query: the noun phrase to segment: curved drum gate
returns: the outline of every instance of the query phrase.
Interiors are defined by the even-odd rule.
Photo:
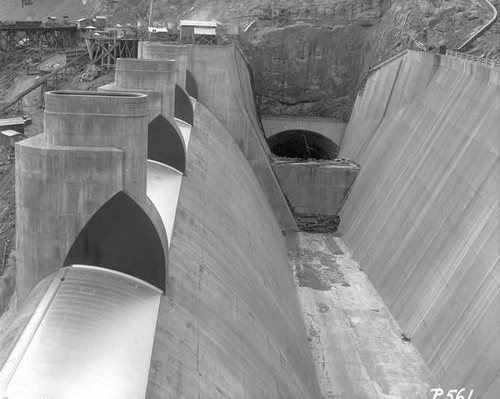
[[[145,398],[161,294],[160,290],[142,281],[115,271],[93,267],[78,265],[62,269],[51,276],[52,281],[0,373],[0,394],[6,398],[62,398],[83,399],[94,398],[121,399],[125,398],[136,399]]]

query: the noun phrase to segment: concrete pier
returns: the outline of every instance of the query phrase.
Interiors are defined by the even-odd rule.
[[[176,70],[175,61],[171,60],[155,61],[147,60],[119,58],[116,64],[115,82],[98,88],[101,91],[122,91],[139,92],[148,95],[148,109],[150,120],[161,114],[169,118],[173,118],[174,114],[175,100]]]
[[[142,52],[139,58],[150,60],[173,60],[175,61],[177,77],[177,84],[184,89],[186,88],[186,74],[188,55],[187,47],[185,45],[165,44],[154,42],[146,42],[148,41],[142,43]]]
[[[182,173],[185,173],[186,153],[186,146],[185,137],[175,120],[175,109],[183,115],[192,113],[192,108],[190,102],[176,100],[176,77],[175,60],[164,60],[160,61],[136,59],[117,59],[115,82],[101,87],[97,90],[104,92],[112,91],[139,92],[148,95],[148,158],[172,167]],[[181,105],[183,113],[179,111],[179,102]]]
[[[164,246],[164,253],[167,254],[167,237],[159,215],[146,195],[147,117],[146,109],[147,96],[140,94],[59,91],[46,94],[45,133],[16,144],[16,206],[17,290],[19,302],[23,301],[32,289],[41,279],[62,266],[70,248],[79,233],[95,212],[118,192],[122,191],[132,198],[151,218]]]

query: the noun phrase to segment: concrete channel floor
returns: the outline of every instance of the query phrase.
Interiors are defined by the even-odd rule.
[[[344,398],[349,399],[382,398],[407,399],[432,397],[431,388],[437,387],[426,365],[418,352],[406,338],[375,289],[357,263],[352,258],[347,248],[341,239],[332,234],[298,233],[294,238],[297,249],[289,253],[297,283],[300,301],[303,309],[309,339],[323,398],[328,399]]]

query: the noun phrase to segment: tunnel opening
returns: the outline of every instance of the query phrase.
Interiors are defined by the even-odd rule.
[[[121,191],[108,200],[90,219],[76,238],[67,255],[63,265],[69,266],[78,264],[96,266],[118,271],[136,277],[165,291],[166,273],[165,258],[161,240],[151,220],[141,207],[129,196]]]
[[[305,130],[288,130],[274,135],[268,138],[268,143],[273,154],[282,157],[300,159],[314,159],[331,160],[336,158],[338,153],[338,147],[334,142],[320,134]]]

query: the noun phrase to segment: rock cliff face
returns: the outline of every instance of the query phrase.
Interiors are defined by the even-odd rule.
[[[414,48],[417,41],[436,49],[441,45],[454,48],[465,42],[474,31],[484,25],[492,13],[485,0],[380,0],[376,1],[355,1],[334,3],[330,6],[291,7],[284,12],[276,13],[270,12],[270,20],[258,20],[240,39],[254,72],[257,103],[262,114],[283,115],[332,116],[344,121],[348,119],[358,89],[368,70],[384,60],[408,48]]]
[[[255,75],[255,89],[259,108],[262,114],[285,115],[333,116],[343,120],[347,119],[361,66],[364,29],[358,25],[330,26],[314,26],[310,24],[301,24],[270,30],[258,39],[241,41]]]
[[[500,60],[500,16],[491,26],[484,31],[484,33],[472,42],[469,47],[468,52],[472,53],[478,56],[482,56],[490,58],[497,60]],[[489,0],[496,8],[500,13],[500,0]]]

